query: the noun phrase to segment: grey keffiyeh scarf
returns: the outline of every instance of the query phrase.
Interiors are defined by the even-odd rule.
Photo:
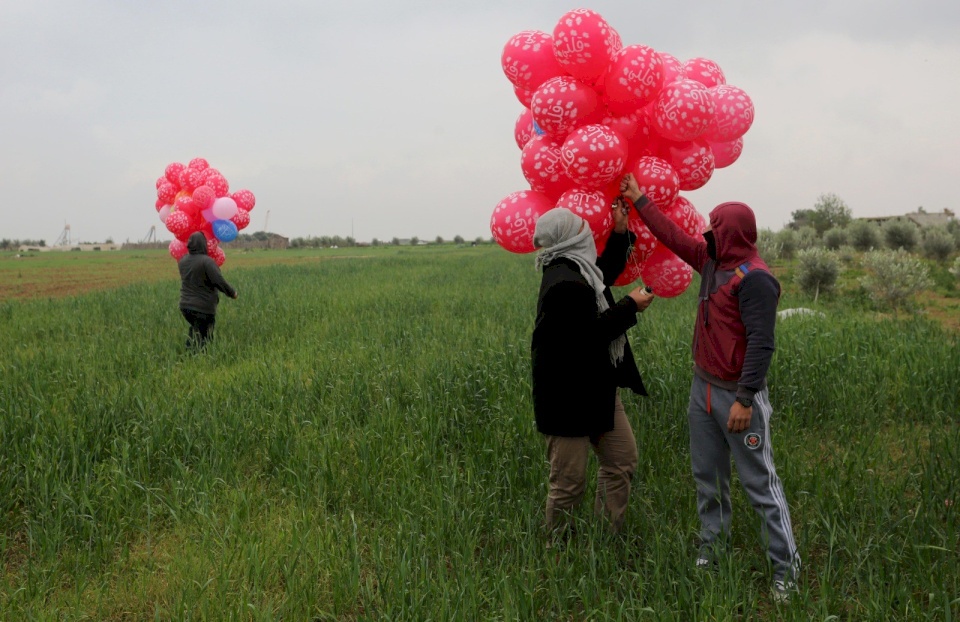
[[[541,269],[560,258],[564,258],[574,262],[590,286],[595,290],[597,307],[599,314],[608,309],[609,305],[604,295],[606,287],[601,270],[596,264],[597,258],[596,246],[592,236],[592,230],[583,219],[565,208],[554,208],[541,216],[535,224],[534,245],[542,249],[538,254],[536,260],[536,269]],[[621,334],[609,344],[610,359],[615,367],[623,360],[626,341],[626,334]]]

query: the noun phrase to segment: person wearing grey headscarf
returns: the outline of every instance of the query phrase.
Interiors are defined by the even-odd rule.
[[[637,236],[627,229],[628,208],[620,199],[613,205],[614,227],[599,258],[591,228],[581,217],[564,208],[554,208],[540,217],[535,226],[534,245],[540,249],[535,264],[543,272],[531,345],[534,413],[538,431],[545,436],[550,469],[546,516],[547,527],[553,536],[566,537],[570,532],[572,512],[581,501],[585,487],[588,456],[591,448],[598,458],[599,468],[595,512],[608,520],[613,531],[621,529],[638,460],[637,444],[618,393],[620,386],[644,396],[646,392],[625,332],[637,323],[637,314],[649,306],[654,296],[639,286],[615,303],[610,287],[624,270]]]

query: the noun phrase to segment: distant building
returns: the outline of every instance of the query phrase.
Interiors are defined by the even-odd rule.
[[[917,211],[898,216],[891,216],[869,217],[859,219],[881,225],[886,222],[903,219],[911,222],[921,228],[937,226],[945,226],[955,219],[955,213],[951,210],[946,208],[941,212],[927,212],[921,209]]]
[[[63,251],[76,251],[80,252],[97,251],[113,251],[120,250],[122,245],[111,243],[103,243],[95,244],[86,243],[82,244],[76,244],[59,246],[45,247],[47,246],[22,245],[17,249],[21,252],[33,251],[38,252]]]

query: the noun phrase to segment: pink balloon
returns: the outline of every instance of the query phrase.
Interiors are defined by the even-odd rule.
[[[722,84],[710,88],[709,91],[714,104],[715,114],[713,122],[704,133],[702,137],[711,142],[728,142],[741,137],[748,131],[754,120],[754,108],[751,98],[741,89],[735,86]]]
[[[188,168],[193,169],[199,171],[205,171],[209,167],[209,163],[206,159],[197,157],[191,160],[188,165]]]
[[[207,208],[209,209],[202,210],[201,213],[202,218],[205,223],[211,223],[217,219],[213,212],[212,208]]]
[[[237,212],[230,220],[236,225],[238,230],[241,230],[247,227],[250,223],[250,219],[249,212],[241,208],[238,208]]]
[[[664,72],[662,59],[654,49],[643,45],[631,45],[622,49],[614,56],[604,82],[608,106],[615,112],[626,113],[638,110],[654,100],[662,89]]]
[[[676,81],[684,78],[683,65],[678,59],[669,53],[659,52],[659,55],[663,63],[664,73],[663,85],[670,84]]]
[[[235,192],[231,195],[240,210],[242,209],[248,212],[253,210],[256,203],[256,199],[254,193],[251,191],[246,189],[242,189]]]
[[[224,196],[216,199],[213,203],[211,210],[216,219],[229,219],[236,215],[238,207],[235,201],[231,198],[227,196]]]
[[[691,80],[680,80],[664,87],[657,100],[653,119],[655,128],[660,135],[670,140],[679,141],[688,141],[693,140],[703,134],[713,121],[714,114],[714,103],[706,86]]]
[[[180,183],[178,178],[185,167],[183,163],[175,162],[168,165],[165,169],[165,173],[164,177],[172,184],[173,184],[179,188]]]
[[[674,202],[663,211],[669,218],[688,234],[694,236],[700,235],[707,229],[707,222],[704,216],[700,214],[689,200],[682,196],[678,196]]]
[[[518,117],[515,122],[514,135],[516,143],[521,151],[534,135],[532,111],[525,109]]]
[[[209,186],[204,184],[200,186],[193,191],[192,197],[201,210],[209,209],[216,198],[216,192]]]
[[[570,132],[596,111],[599,103],[599,97],[594,89],[568,76],[558,76],[543,83],[534,94],[531,107],[534,120],[544,132],[562,139]]]
[[[601,188],[620,176],[626,164],[627,142],[614,131],[604,125],[587,125],[570,133],[560,150],[564,170],[569,178],[579,187],[592,190]]]
[[[553,52],[553,37],[545,32],[534,30],[525,30],[511,37],[504,46],[501,57],[501,66],[507,78],[517,88],[534,91],[543,83],[549,79],[563,74],[563,70],[558,64]]]
[[[742,153],[743,145],[743,137],[732,141],[720,143],[711,143],[711,149],[714,155],[716,169],[724,168],[736,162]]]
[[[559,197],[562,193],[573,186],[573,182],[567,175],[564,169],[561,153],[561,143],[547,135],[534,136],[524,147],[521,156],[521,171],[533,190],[544,193],[548,197],[554,200]]]
[[[553,49],[558,64],[569,74],[588,83],[594,81],[603,74],[612,58],[619,50],[622,44],[619,34],[597,13],[589,9],[577,9],[564,13],[553,30]]]
[[[715,169],[714,155],[708,144],[703,141],[687,141],[689,142],[670,143],[665,150],[668,155],[667,159],[676,171],[679,177],[679,189],[683,191],[690,191],[698,189],[705,185],[712,176]]]
[[[650,256],[641,266],[641,276],[645,284],[652,289],[654,294],[660,297],[667,298],[678,296],[685,291],[692,281],[692,268],[676,256],[663,245],[658,245]]]
[[[610,200],[602,190],[588,191],[577,189],[572,189],[564,193],[556,203],[556,207],[565,208],[583,218],[591,228],[595,242],[599,245],[600,240],[606,239],[613,228],[614,224]]]
[[[515,253],[528,253],[534,251],[533,238],[536,222],[540,216],[554,207],[553,202],[543,194],[535,191],[530,190],[512,193],[499,202],[493,212],[490,225],[493,238],[502,248]]]
[[[645,156],[638,159],[635,164],[631,167],[630,171],[636,179],[641,191],[645,194],[659,207],[670,205],[678,195],[680,180],[678,175],[671,164],[665,160],[655,156]]]
[[[168,216],[171,212],[172,208],[170,205],[164,205],[158,212],[161,222],[165,224]]]
[[[683,71],[685,79],[697,81],[705,86],[710,87],[725,83],[725,77],[719,65],[713,61],[705,58],[694,58],[683,63]]]
[[[187,246],[183,242],[178,239],[173,239],[168,246],[168,251],[173,258],[178,261],[189,252]]]

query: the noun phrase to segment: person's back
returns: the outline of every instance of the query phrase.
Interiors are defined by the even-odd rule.
[[[190,333],[187,343],[188,347],[198,346],[202,347],[209,338],[215,323],[216,312],[219,301],[218,290],[235,299],[238,295],[235,289],[226,282],[214,260],[207,255],[207,241],[202,232],[194,232],[188,240],[187,245],[189,253],[181,258],[178,263],[181,280],[180,300],[179,305],[181,312],[190,325]]]

